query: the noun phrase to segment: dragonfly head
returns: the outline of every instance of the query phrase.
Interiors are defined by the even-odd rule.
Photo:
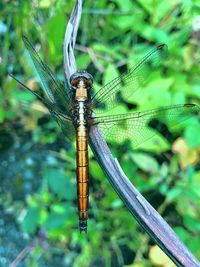
[[[92,88],[93,86],[93,79],[92,75],[85,71],[85,70],[82,70],[78,71],[71,75],[70,79],[70,83],[72,86],[73,87],[77,87],[77,86],[81,80],[84,82],[87,88]]]

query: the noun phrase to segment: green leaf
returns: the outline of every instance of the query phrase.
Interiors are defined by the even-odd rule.
[[[4,121],[5,117],[5,113],[3,107],[0,106],[0,123],[2,123]]]
[[[19,101],[22,101],[31,102],[35,99],[37,98],[32,94],[29,92],[28,92],[24,89],[25,90],[21,89],[23,90],[18,90],[12,91],[11,96]]]
[[[200,145],[200,127],[199,123],[194,123],[196,124],[192,124],[187,127],[186,128],[184,134],[185,137],[188,143],[191,148],[194,148]]]
[[[116,20],[116,19],[113,21],[114,25],[120,29],[121,30],[125,31],[127,29],[132,28],[136,21],[136,18],[133,16],[127,15],[123,15],[125,16],[122,16],[120,20]]]
[[[184,228],[180,227],[175,227],[174,229],[176,233],[181,239],[182,241],[186,242],[187,238],[188,240],[189,234],[188,233]]]
[[[24,231],[30,234],[33,234],[35,232],[38,225],[40,210],[40,208],[38,207],[29,207],[27,211],[27,213],[22,223],[22,227]]]
[[[143,143],[142,143],[137,147],[146,151],[159,152],[159,153],[168,150],[170,147],[170,145],[168,141],[158,132],[156,132],[156,134],[154,136]]]
[[[43,226],[48,230],[53,230],[62,227],[66,224],[67,220],[68,220],[71,218],[72,212],[74,212],[70,207],[70,202],[67,206],[67,204],[57,204],[53,206],[52,207],[50,213],[49,213],[45,222]]]
[[[107,67],[103,77],[103,83],[105,84],[111,81],[116,77],[118,77],[119,74],[116,68],[113,64],[109,64],[108,67]]]
[[[41,8],[48,8],[52,5],[50,4],[53,4],[51,0],[40,0],[39,3],[38,3]]]
[[[134,7],[133,2],[130,0],[122,0],[124,1],[118,0],[114,0],[113,2],[117,3],[121,10],[128,11]]]
[[[191,238],[188,239],[188,247],[192,253],[194,253],[199,259],[200,253],[199,248],[200,242],[200,238],[199,231],[196,233],[198,233],[197,235],[192,237],[192,241],[191,243]]]
[[[62,59],[61,54],[62,56],[62,43],[65,30],[65,24],[66,18],[63,13],[59,12],[55,16],[51,17],[47,22],[45,26],[46,32],[46,37],[48,41],[48,44],[50,51],[48,54],[48,61],[55,62],[59,64]]]
[[[195,218],[193,218],[187,215],[186,215],[183,217],[183,221],[185,226],[192,231],[196,231],[200,232],[200,224],[199,220],[198,220]]]
[[[180,92],[185,93],[183,94],[191,93],[191,87],[189,83],[188,85],[187,76],[185,74],[179,73],[178,73],[175,72],[170,75],[174,77],[173,82],[174,80],[173,87],[173,91]],[[174,67],[176,64],[176,62],[174,62]],[[180,102],[181,101],[177,102],[180,103]],[[181,65],[181,60],[180,63]],[[178,69],[178,66],[177,67]]]
[[[169,38],[165,31],[149,25],[148,24],[144,24],[142,25],[141,26],[141,30],[140,32],[141,36],[150,41],[153,41],[157,43],[166,43],[166,45],[169,41]]]
[[[76,198],[76,188],[75,184],[72,184],[68,177],[68,180],[66,176],[60,171],[56,169],[49,169],[45,171],[45,176],[48,181],[49,186],[52,191],[60,197],[65,199],[72,200],[75,198]]]
[[[149,173],[157,173],[158,171],[159,166],[156,160],[152,157],[144,153],[133,153],[131,156],[131,157],[138,167],[144,171],[148,172]]]
[[[180,92],[176,92],[173,97],[173,103],[175,104],[186,103],[185,97],[185,93],[182,91],[178,91]]]
[[[91,61],[91,59],[89,55],[87,54],[81,54],[83,55],[79,55],[79,57],[77,59],[77,63],[78,69],[86,69],[89,64]]]
[[[96,162],[98,161],[91,160],[89,164],[90,172],[91,176],[92,176],[98,179],[98,180],[102,180],[102,177],[103,179],[105,175],[102,169],[98,163]]]
[[[120,200],[122,199],[115,199],[111,204],[112,208],[114,209],[118,209],[122,207],[123,205],[122,201]]]
[[[178,198],[182,193],[183,192],[182,188],[181,188],[177,186],[168,191],[167,196],[167,202],[171,202]]]
[[[192,86],[192,90],[191,94],[195,96],[200,98],[200,85],[199,84],[195,84]]]

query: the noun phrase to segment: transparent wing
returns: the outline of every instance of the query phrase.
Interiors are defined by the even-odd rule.
[[[167,47],[166,45],[160,45],[151,51],[144,57],[134,66],[130,69],[101,88],[92,98],[93,105],[94,109],[94,113],[99,113],[103,112],[108,111],[113,108],[121,101],[122,97],[127,98],[127,99],[142,86],[150,73],[148,69],[148,65],[152,63],[153,64],[158,64],[165,55],[166,55]]]
[[[193,104],[185,104],[183,105],[178,105],[166,107],[158,109],[151,110],[143,112],[122,114],[120,115],[105,116],[92,118],[90,122],[91,125],[98,125],[106,136],[112,137],[115,141],[121,142],[127,139],[131,139],[135,147],[152,137],[156,134],[156,130],[163,132],[162,129],[158,129],[159,123],[166,124],[170,129],[187,119],[191,117],[192,114],[199,112],[199,107]]]
[[[66,89],[66,87],[65,83],[61,82],[62,81],[57,80],[53,73],[50,69],[41,59],[39,55],[31,44],[26,37],[23,37],[23,41],[33,64],[38,75],[40,79],[40,81],[42,85],[42,89],[40,89],[39,95],[42,96],[44,91],[45,98],[50,102],[53,103],[62,110],[64,114],[70,115],[71,111],[71,98],[69,92],[70,91]]]
[[[51,111],[51,113],[56,120],[61,129],[63,134],[64,134],[64,137],[70,141],[73,141],[74,140],[76,136],[76,132],[73,124],[71,120],[68,119],[70,118],[65,118],[67,117],[62,115],[64,114],[52,113]]]
[[[61,128],[66,138],[70,140],[73,140],[75,136],[75,131],[71,118],[62,111],[56,104],[57,103],[53,103],[48,99],[43,98],[42,96],[33,91],[23,83],[15,77],[14,76],[10,74],[11,77],[18,83],[27,90],[29,91],[37,97],[47,108],[51,114],[56,120]]]

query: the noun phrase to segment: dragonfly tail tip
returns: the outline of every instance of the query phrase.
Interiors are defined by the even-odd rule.
[[[84,233],[82,232],[87,233],[87,221],[85,220],[81,220],[80,219],[79,224],[80,233]]]

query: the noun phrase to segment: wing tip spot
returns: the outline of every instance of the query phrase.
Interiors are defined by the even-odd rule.
[[[184,107],[193,107],[197,105],[194,104],[184,104]]]
[[[157,46],[157,49],[161,50],[162,49],[167,46],[165,45],[167,44],[161,44]]]

